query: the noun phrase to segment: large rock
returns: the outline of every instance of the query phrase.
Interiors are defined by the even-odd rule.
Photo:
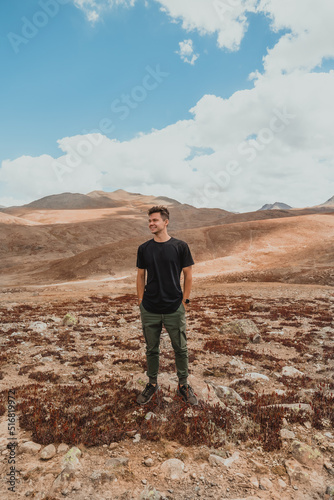
[[[36,454],[41,450],[42,446],[40,444],[30,441],[28,441],[21,444],[20,443],[19,449],[21,453],[27,453],[35,455]]]
[[[54,445],[52,444],[51,444],[47,446],[41,451],[40,458],[44,460],[48,460],[54,457],[56,453],[56,449]]]
[[[291,452],[293,457],[300,463],[310,468],[311,470],[316,469],[322,469],[324,461],[323,456],[319,450],[299,441],[293,441],[291,448]]]
[[[239,320],[236,320],[222,325],[220,329],[220,333],[227,335],[235,334],[243,338],[252,339],[256,335],[260,333],[256,325],[252,320],[248,319],[243,319]]]
[[[162,463],[161,467],[161,471],[165,474],[166,477],[172,480],[178,480],[182,479],[183,476],[184,464],[181,460],[177,459],[169,459]]]
[[[218,397],[223,400],[226,399],[233,402],[237,402],[243,404],[244,404],[244,402],[241,396],[232,388],[225,386],[217,386],[213,384],[210,384],[213,386]]]
[[[74,471],[80,468],[80,463],[79,458],[81,457],[82,453],[80,449],[74,446],[67,452],[63,458],[62,462],[64,469],[64,471],[69,473]]]
[[[303,468],[299,462],[294,459],[290,459],[285,461],[285,465],[287,473],[290,479],[291,484],[294,484],[296,482],[303,482],[301,483],[309,482],[309,475]]]

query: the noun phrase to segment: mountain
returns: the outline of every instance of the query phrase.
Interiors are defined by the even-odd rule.
[[[280,202],[276,202],[273,204],[266,204],[262,206],[259,210],[275,210],[277,209],[282,210],[291,209],[292,207],[284,203]]]
[[[333,196],[324,203],[318,206],[323,207],[334,207],[334,196]]]

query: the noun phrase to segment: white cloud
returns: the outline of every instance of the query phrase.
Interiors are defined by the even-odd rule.
[[[237,50],[239,47],[247,27],[247,23],[246,12],[254,12],[257,0],[185,0],[181,1],[177,0],[154,0],[162,6],[162,10],[168,14],[174,20],[181,20],[183,28],[187,31],[197,30],[201,35],[212,34],[216,34],[218,46],[222,48],[226,48],[230,50]]]
[[[112,140],[100,134],[62,138],[58,143],[64,155],[55,159],[47,155],[35,158],[25,157],[3,162],[0,172],[0,182],[6,184],[8,191],[25,201],[50,194],[68,191],[85,193],[95,189],[125,189],[146,194],[166,195],[197,206],[219,207],[235,211],[255,210],[267,202],[282,201],[294,206],[316,205],[333,196],[334,166],[333,134],[334,126],[334,74],[293,72],[289,75],[264,76],[257,80],[253,89],[238,91],[228,99],[206,94],[192,109],[193,119],[180,121],[161,130],[155,130],[123,142]],[[194,150],[202,153],[194,155]]]
[[[194,53],[193,42],[191,39],[188,39],[178,43],[180,48],[176,53],[180,55],[182,61],[183,61],[192,65],[194,65],[195,61],[199,58],[199,54]]]
[[[94,24],[100,17],[103,12],[107,9],[113,8],[118,6],[129,7],[133,7],[136,0],[73,0],[75,6],[82,10],[85,14],[88,20]]]
[[[334,17],[334,2],[330,0],[320,0],[315,4],[313,0],[261,0],[257,10],[266,14],[272,21],[272,29],[277,31],[283,29],[289,30],[268,53],[264,61],[266,73],[290,72],[296,69],[311,70],[322,63],[323,59],[334,57],[334,32],[332,28]]]

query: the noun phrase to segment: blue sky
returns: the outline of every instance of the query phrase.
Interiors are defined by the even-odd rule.
[[[215,206],[236,211],[255,209],[267,202],[282,201],[297,206],[320,203],[333,195],[332,154],[329,135],[313,145],[306,161],[304,143],[314,134],[311,115],[320,116],[323,98],[307,109],[310,130],[303,130],[305,109],[310,95],[317,101],[317,91],[322,92],[324,81],[329,89],[333,61],[330,47],[332,40],[320,40],[321,34],[311,17],[301,26],[296,11],[279,6],[275,0],[226,0],[214,3],[201,0],[187,1],[180,7],[172,0],[25,0],[4,0],[0,6],[1,64],[0,204],[24,203],[45,195],[66,191],[88,192],[94,189],[112,190],[120,188],[158,195],[167,195],[195,205]],[[244,142],[257,137],[273,118],[273,110],[278,106],[281,111],[288,106],[295,118],[286,124],[287,130],[264,133],[254,146],[258,157],[253,162]],[[78,140],[99,133],[94,150],[83,157],[77,169],[65,159],[75,150],[79,154]],[[305,54],[310,40],[304,40],[308,31],[320,47],[309,61]],[[320,164],[326,179],[309,185],[307,180]],[[237,162],[242,175],[223,171],[230,161]],[[333,14],[330,2],[322,0],[324,19]],[[311,197],[297,189],[303,182],[310,186]],[[60,159],[67,169],[63,173],[51,163]],[[217,178],[228,178],[228,185],[219,185]],[[226,9],[218,24],[219,7]],[[291,87],[298,97],[297,101],[288,93]],[[169,175],[160,175],[160,168],[170,170]],[[199,12],[203,8],[203,15],[194,15],[191,5]],[[252,194],[246,187],[256,182]],[[149,88],[143,88],[143,82],[150,82]],[[164,75],[154,80],[157,71]],[[274,170],[281,164],[279,175]],[[305,100],[300,98],[299,85]]]

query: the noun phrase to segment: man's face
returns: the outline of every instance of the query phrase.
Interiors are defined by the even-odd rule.
[[[168,223],[168,218],[164,221],[161,216],[160,212],[156,212],[158,213],[154,213],[149,216],[149,230],[150,228],[152,234],[156,234],[164,230]]]

